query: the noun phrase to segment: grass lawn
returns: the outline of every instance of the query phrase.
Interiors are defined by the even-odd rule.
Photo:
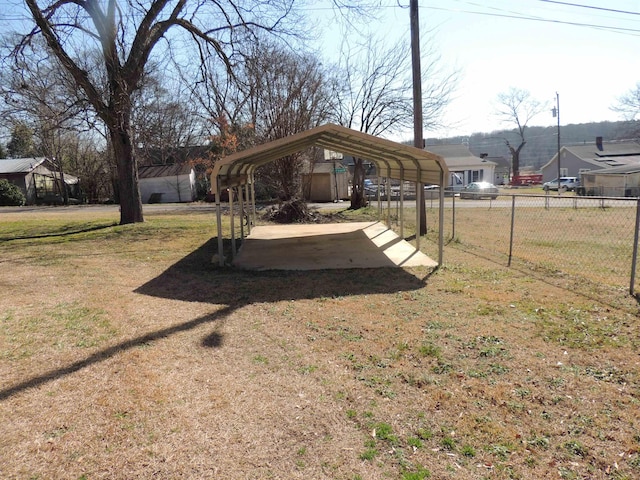
[[[607,303],[459,250],[454,244],[445,249],[445,265],[434,272],[424,269],[383,269],[300,272],[243,272],[210,264],[216,251],[214,213],[148,213],[144,224],[118,226],[117,211],[46,209],[19,213],[0,212],[0,479],[130,479],[134,478],[307,479],[512,479],[631,479],[640,478],[640,346],[638,302],[623,292]]]

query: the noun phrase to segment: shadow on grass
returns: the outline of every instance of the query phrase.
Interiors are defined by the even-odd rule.
[[[47,383],[113,357],[127,350],[182,332],[187,331],[208,323],[219,322],[236,310],[252,303],[358,295],[415,290],[424,287],[424,281],[399,268],[356,269],[305,271],[244,271],[226,267],[221,268],[211,263],[211,259],[217,250],[217,238],[212,238],[197,249],[177,262],[155,278],[136,289],[136,293],[163,298],[191,302],[203,302],[224,306],[216,312],[199,318],[130,339],[96,352],[84,359],[0,390],[0,400],[4,400],[23,391],[41,386]],[[223,337],[216,331],[202,338],[201,345],[208,348],[219,348],[223,342]]]
[[[237,307],[227,306],[216,312],[184,323],[146,334],[117,344],[94,353],[86,358],[61,368],[52,370],[10,387],[0,390],[0,400],[4,400],[27,389],[38,387],[49,382],[78,371],[93,364],[99,363],[113,357],[122,352],[135,347],[139,347],[166,337],[195,328],[203,324],[221,320]],[[208,342],[205,346],[218,347],[223,343],[220,334],[213,334]]]
[[[348,296],[416,290],[424,287],[425,282],[401,268],[338,269],[324,270],[291,271],[281,270],[249,271],[236,269],[232,267],[222,267],[212,264],[211,259],[217,250],[217,239],[213,238],[157,276],[134,291],[137,293],[157,297],[177,300],[241,306],[256,303],[343,296]]]
[[[24,240],[48,238],[61,237],[83,233],[91,232],[110,228],[118,225],[118,222],[112,222],[104,225],[88,225],[83,228],[77,228],[73,230],[58,232],[52,232],[39,234],[19,236],[4,237],[0,237],[0,242],[19,240]]]

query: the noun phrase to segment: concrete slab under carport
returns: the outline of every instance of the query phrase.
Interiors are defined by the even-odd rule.
[[[438,266],[436,262],[399,237],[389,228],[381,222],[352,222],[354,223],[280,225],[256,226],[245,239],[233,263],[237,267],[250,270],[311,270],[357,268],[403,267],[425,266],[430,267]]]

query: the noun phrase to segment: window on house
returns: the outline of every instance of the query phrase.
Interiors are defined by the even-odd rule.
[[[475,182],[482,181],[483,179],[483,170],[472,170],[471,173],[470,178],[471,182]]]

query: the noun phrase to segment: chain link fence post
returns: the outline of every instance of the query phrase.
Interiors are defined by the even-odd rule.
[[[511,265],[513,246],[514,235],[515,215],[515,199],[516,199],[515,195],[512,195],[511,216],[510,232],[509,249],[508,262],[507,266],[510,267]]]
[[[638,246],[640,230],[640,197],[636,203],[636,218],[635,223],[634,238],[632,258],[631,272],[630,285],[630,295],[634,296],[635,290],[635,281],[637,262],[638,250]]]
[[[456,223],[455,219],[456,211],[455,192],[452,191],[452,231],[451,240],[453,240],[457,237],[455,232],[456,228]]]

